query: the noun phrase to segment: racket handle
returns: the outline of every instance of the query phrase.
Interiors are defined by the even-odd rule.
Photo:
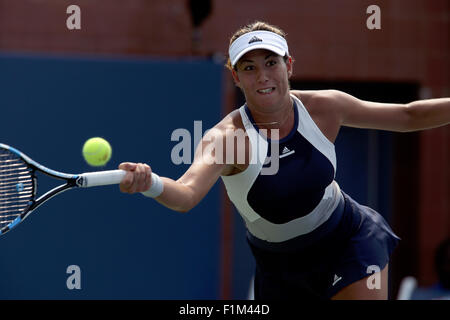
[[[112,170],[108,171],[104,171],[84,173],[80,175],[83,179],[82,180],[81,187],[87,187],[100,186],[116,184],[120,184],[126,173],[126,171],[122,170]]]

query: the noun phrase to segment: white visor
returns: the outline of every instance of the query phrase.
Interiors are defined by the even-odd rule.
[[[261,30],[259,31],[255,31],[244,34],[235,40],[231,45],[229,49],[229,55],[232,67],[234,67],[238,60],[246,53],[252,50],[259,49],[265,49],[273,52],[281,56],[285,56],[288,52],[288,46],[286,40],[281,36],[275,33],[268,31]]]

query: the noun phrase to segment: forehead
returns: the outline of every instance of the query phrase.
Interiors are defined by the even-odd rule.
[[[250,60],[263,59],[267,58],[269,56],[278,57],[280,56],[270,50],[262,49],[256,49],[248,52],[241,57],[238,62],[242,62],[246,60]]]

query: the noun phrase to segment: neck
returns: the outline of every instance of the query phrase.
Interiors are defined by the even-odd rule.
[[[261,110],[261,108],[255,107],[247,103],[247,105],[251,112],[254,120],[254,124],[260,128],[269,129],[283,129],[289,121],[294,119],[293,106],[293,99],[289,96],[282,104],[268,110]]]

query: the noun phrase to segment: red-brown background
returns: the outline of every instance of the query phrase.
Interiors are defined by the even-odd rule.
[[[0,51],[5,52],[18,52],[101,55],[130,55],[164,57],[209,56],[216,54],[226,54],[229,36],[239,27],[255,20],[265,20],[286,30],[291,52],[296,60],[293,78],[297,80],[308,79],[351,81],[369,81],[414,82],[420,85],[422,98],[450,96],[450,67],[449,63],[450,35],[450,5],[448,0],[382,0],[375,1],[355,0],[279,1],[257,0],[252,1],[232,0],[212,1],[212,11],[200,28],[200,41],[196,46],[191,42],[193,29],[187,0],[105,0],[0,0]],[[421,285],[428,285],[437,279],[433,270],[433,256],[436,245],[450,234],[450,126],[421,132],[418,145],[419,163],[419,172],[410,173],[418,176],[418,212],[416,236],[416,258],[410,263],[417,263],[417,276]],[[69,31],[66,27],[66,9],[71,3],[81,7],[81,30]],[[366,8],[374,3],[381,8],[381,30],[367,30],[366,25]],[[224,113],[234,107],[234,88],[227,73],[224,88]],[[224,216],[224,239],[231,238],[229,217]],[[224,281],[223,298],[230,295],[225,281],[229,276],[224,269]],[[224,252],[230,251],[224,241]],[[410,223],[403,216],[401,223]],[[404,186],[406,194],[408,186]]]

